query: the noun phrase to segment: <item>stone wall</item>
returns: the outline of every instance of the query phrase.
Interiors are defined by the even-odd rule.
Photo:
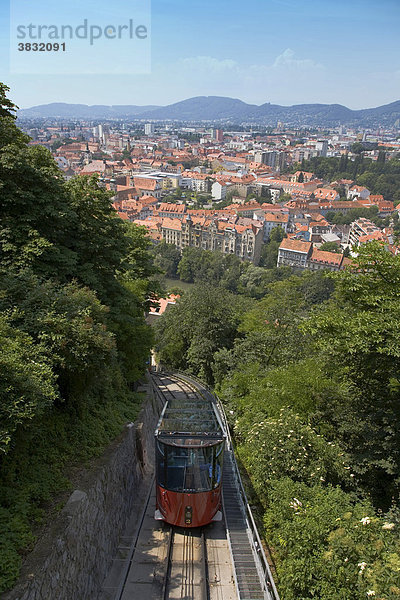
[[[91,600],[96,598],[110,565],[120,537],[132,512],[134,501],[144,480],[148,479],[154,460],[154,431],[162,407],[157,397],[152,394],[151,385],[146,385],[147,399],[136,423],[128,425],[121,435],[95,463],[93,467],[83,476],[78,488],[73,492],[62,511],[25,561],[19,581],[13,590],[3,596],[3,600]]]

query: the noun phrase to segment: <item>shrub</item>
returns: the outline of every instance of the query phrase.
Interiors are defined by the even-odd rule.
[[[370,501],[359,502],[350,494],[346,493],[338,487],[317,485],[311,486],[284,478],[271,482],[270,497],[271,503],[265,514],[265,523],[268,534],[278,556],[278,572],[280,580],[280,591],[285,600],[312,599],[317,598],[333,600],[359,600],[371,597],[382,600],[393,600],[400,596],[399,534],[394,523],[387,522],[382,516],[376,516]]]

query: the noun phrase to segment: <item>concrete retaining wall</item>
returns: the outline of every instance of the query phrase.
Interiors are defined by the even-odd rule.
[[[128,426],[123,433],[95,464],[93,468],[83,477],[78,489],[73,492],[60,514],[26,560],[19,581],[13,590],[3,596],[3,600],[94,600],[99,592],[105,575],[109,568],[121,534],[132,512],[133,504],[141,485],[152,469],[154,454],[154,431],[162,407],[158,399],[152,395],[151,386],[145,386],[149,396],[136,423]]]

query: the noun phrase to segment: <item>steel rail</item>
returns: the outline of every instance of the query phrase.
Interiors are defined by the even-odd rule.
[[[183,556],[182,573],[181,594],[181,598],[194,598],[194,540],[192,529],[183,531],[183,537],[184,542],[183,549],[184,551]]]
[[[203,600],[210,600],[210,591],[209,578],[208,559],[206,539],[203,528],[201,532],[202,548],[202,567],[203,575],[202,579],[203,587],[202,585],[203,595]]]
[[[166,568],[164,577],[163,581],[162,592],[162,600],[168,600],[169,596],[169,584],[171,572],[172,564],[172,552],[174,536],[174,531],[171,525],[170,527],[170,534],[168,539],[167,554]]]
[[[178,530],[170,525],[170,535],[168,540],[167,557],[166,566],[162,589],[162,600],[169,600],[170,594],[170,588],[174,563],[174,555],[176,536],[180,534],[183,538],[181,574],[180,593],[181,600],[200,600],[200,598],[196,598],[196,583],[195,578],[196,574],[195,565],[195,557],[194,546],[195,538],[191,529],[183,530]],[[206,539],[203,529],[200,535],[202,550],[200,563],[202,575],[201,580],[201,600],[210,600],[210,595],[208,575],[208,569],[206,545]]]

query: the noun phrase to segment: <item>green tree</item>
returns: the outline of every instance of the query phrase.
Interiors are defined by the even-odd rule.
[[[319,485],[309,486],[284,478],[271,485],[271,504],[265,515],[265,524],[272,543],[277,550],[279,561],[278,573],[280,593],[288,600],[321,598],[356,600],[373,596],[381,598],[395,598],[399,589],[398,557],[399,541],[395,525],[376,515],[369,501],[355,501],[353,496],[336,487]]]
[[[58,396],[55,377],[43,344],[37,343],[27,334],[10,325],[4,316],[0,316],[0,369],[2,374],[0,382],[0,455],[9,451],[13,444],[15,432],[18,426],[25,425],[35,417],[41,414],[52,405]]]
[[[245,203],[250,202],[258,198],[257,194],[256,194],[252,192],[252,193],[247,194],[245,201]]]
[[[69,234],[73,233],[71,225],[74,219],[74,213],[69,203],[61,173],[47,150],[40,146],[28,148],[26,138],[20,135],[13,121],[11,127],[15,132],[15,140],[10,143],[8,119],[1,119],[0,144],[0,183],[2,190],[0,205],[0,255],[1,265],[5,267],[12,264],[21,267],[30,266],[43,273],[52,269],[61,276],[72,270],[76,257],[73,250],[69,247]]]
[[[244,308],[241,298],[233,295],[219,288],[208,286],[198,286],[189,292],[159,319],[156,334],[158,352],[162,361],[173,367],[187,370],[202,378],[208,383],[213,383],[213,372],[212,367],[216,351],[222,348],[230,348],[233,344],[237,331],[240,315]]]
[[[0,118],[6,118],[10,117],[14,120],[16,117],[15,112],[17,111],[18,107],[7,97],[7,93],[10,88],[4,84],[5,83],[0,82]]]
[[[361,247],[352,267],[333,275],[337,288],[328,307],[308,322],[307,329],[313,335],[318,352],[328,358],[326,367],[351,385],[353,390],[352,404],[344,406],[337,405],[325,406],[325,419],[331,422],[345,445],[352,451],[358,475],[374,494],[375,500],[384,506],[398,485],[400,430],[399,425],[400,351],[397,323],[400,317],[399,287],[400,279],[400,259],[387,252],[379,242],[372,242]]]
[[[277,263],[279,248],[279,243],[273,241],[269,243],[264,245],[262,249],[260,261],[260,265],[268,269],[276,267]]]
[[[325,251],[337,253],[341,253],[341,249],[339,245],[335,242],[326,242],[322,244],[319,249],[323,251]]]
[[[244,294],[254,298],[260,298],[264,296],[266,292],[266,287],[269,282],[268,273],[264,268],[249,264],[248,266],[241,275],[239,281],[239,290]]]
[[[186,282],[193,283],[194,279],[197,269],[197,265],[198,261],[201,251],[193,247],[187,247],[182,252],[182,257],[179,264],[177,271],[181,280]]]
[[[270,189],[264,186],[262,186],[261,191],[261,197],[262,201],[268,203],[272,203],[272,198]]]
[[[18,575],[20,556],[33,541],[32,524],[40,515],[40,506],[52,499],[54,493],[66,487],[64,467],[79,458],[84,460],[99,452],[119,433],[124,422],[134,418],[136,411],[130,388],[143,374],[153,341],[151,332],[143,316],[160,288],[151,277],[156,272],[149,249],[151,243],[146,236],[146,230],[121,221],[111,206],[110,194],[99,187],[96,178],[78,178],[66,183],[50,154],[43,146],[28,146],[29,139],[17,128],[12,114],[14,106],[5,96],[7,88],[2,85],[0,91],[0,365],[2,375],[0,386],[0,523],[3,535],[0,547],[0,593],[10,586]]]
[[[288,193],[282,193],[279,198],[279,203],[282,203],[290,201],[292,198],[290,194]]]
[[[260,260],[260,265],[266,268],[273,268],[277,266],[278,253],[280,244],[286,235],[284,229],[279,225],[271,230],[270,236],[268,241],[262,248]]]
[[[181,254],[179,249],[175,247],[175,245],[166,243],[163,239],[153,250],[155,257],[155,265],[161,269],[167,276],[173,278],[177,277],[177,271],[179,262],[181,259]]]
[[[386,152],[381,150],[380,150],[378,154],[377,161],[378,164],[384,164],[386,160]]]
[[[352,152],[359,155],[364,151],[364,147],[362,143],[360,142],[355,142],[351,147],[351,152]]]

